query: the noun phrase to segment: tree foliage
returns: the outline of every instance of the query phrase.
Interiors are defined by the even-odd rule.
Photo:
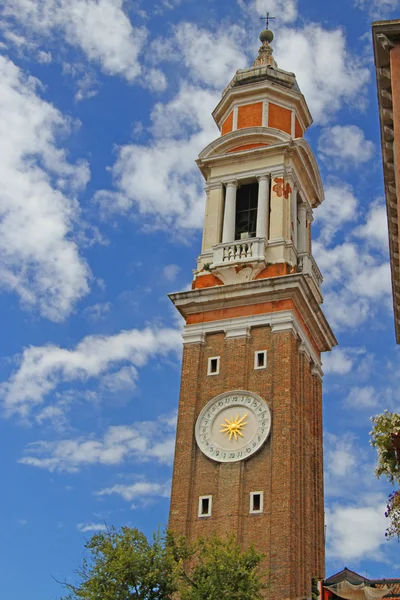
[[[64,584],[68,588],[69,593],[64,600],[166,600],[172,599],[173,594],[176,590],[175,579],[176,559],[169,544],[158,534],[149,542],[144,534],[137,529],[123,527],[120,532],[112,528],[107,531],[96,534],[84,545],[89,558],[84,558],[82,565],[77,572],[79,581],[78,585]]]
[[[400,463],[397,456],[393,441],[392,434],[400,434],[400,414],[395,413],[391,413],[385,410],[383,414],[378,415],[372,418],[373,426],[371,433],[371,444],[377,450],[378,456],[378,462],[375,473],[378,478],[384,476],[394,485],[400,485]],[[391,538],[396,536],[400,539],[400,490],[395,490],[389,496],[385,515],[389,520],[390,524],[386,532],[386,537]]]
[[[262,574],[260,570],[260,564],[263,558],[252,546],[246,550],[242,550],[232,535],[224,541],[213,535],[209,540],[199,540],[191,551],[193,566],[189,574],[184,571],[183,584],[180,588],[180,596],[182,600],[258,600],[262,598],[261,592],[265,587],[266,573]]]
[[[85,543],[86,555],[77,573],[78,582],[74,585],[64,582],[69,594],[63,600],[178,600],[258,600],[262,598],[261,591],[264,587],[265,576],[261,574],[259,567],[263,557],[252,548],[242,550],[233,537],[221,540],[214,536],[209,540],[200,540],[191,547],[187,547],[183,539],[174,539],[171,534],[161,535],[156,533],[150,542],[144,534],[137,529],[123,528],[119,531],[112,529],[96,534]]]
[[[378,464],[375,473],[378,478],[383,475],[392,483],[397,482],[400,486],[400,464],[397,459],[392,437],[392,433],[400,433],[400,414],[394,413],[390,413],[385,410],[384,413],[376,416],[371,419],[374,425],[371,434],[371,443],[373,447],[377,449],[378,455]]]

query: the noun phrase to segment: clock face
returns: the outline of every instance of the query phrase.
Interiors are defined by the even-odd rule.
[[[196,423],[195,434],[198,446],[206,456],[218,462],[233,462],[246,459],[259,450],[269,436],[271,425],[271,414],[268,406],[258,395],[244,391],[232,391],[220,395],[210,401],[201,412]]]

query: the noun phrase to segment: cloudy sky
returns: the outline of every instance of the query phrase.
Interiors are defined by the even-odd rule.
[[[53,578],[72,581],[87,537],[109,524],[138,526],[148,533],[167,522],[181,351],[180,323],[166,293],[188,288],[200,245],[204,204],[203,183],[194,162],[200,150],[219,135],[210,114],[235,71],[250,65],[258,52],[259,16],[268,8],[276,16],[274,54],[281,68],[295,72],[315,121],[307,136],[318,158],[326,191],[326,203],[316,212],[314,254],[324,275],[325,310],[341,346],[324,359],[325,381],[324,410],[326,457],[327,574],[346,566],[373,577],[400,575],[399,545],[385,541],[384,507],[390,486],[373,478],[375,456],[368,444],[369,417],[385,409],[400,410],[398,355],[394,335],[378,122],[370,24],[373,19],[400,16],[400,0],[340,0],[324,3],[314,0],[2,0],[0,12],[0,307],[3,318],[0,342],[0,428],[2,492],[0,496],[0,572],[2,597],[15,600],[57,598],[61,590]]]

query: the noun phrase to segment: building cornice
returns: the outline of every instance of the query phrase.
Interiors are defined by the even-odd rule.
[[[208,321],[207,314],[218,314],[214,312],[259,304],[264,304],[268,302],[278,302],[282,300],[292,300],[310,333],[313,342],[319,352],[329,351],[337,345],[337,341],[304,275],[300,274],[295,274],[258,280],[237,284],[220,286],[177,293],[168,295],[184,318],[188,321],[192,315],[202,315],[202,322]],[[230,320],[236,323],[236,316]]]
[[[218,138],[212,142],[200,153],[197,164],[208,183],[218,183],[210,181],[209,176],[211,167],[224,165],[226,164],[232,167],[231,177],[240,179],[244,177],[243,168],[243,159],[248,157],[259,156],[272,158],[276,157],[275,165],[259,169],[259,171],[251,171],[250,176],[261,175],[267,171],[271,173],[280,172],[284,169],[290,171],[295,166],[298,173],[296,183],[300,188],[308,187],[308,195],[314,208],[324,201],[324,193],[319,168],[308,142],[301,138],[293,139],[288,134],[266,127],[253,127],[235,131]],[[266,145],[233,153],[229,152],[239,142],[244,145],[258,142]],[[304,181],[300,182],[300,172],[305,174]],[[236,173],[235,164],[239,167]]]
[[[258,97],[262,94],[270,101],[281,104],[283,99],[290,102],[293,108],[302,122],[307,128],[312,124],[313,120],[304,97],[302,93],[293,88],[291,89],[276,82],[273,82],[266,79],[259,81],[250,81],[243,85],[236,86],[231,85],[242,71],[238,71],[231,83],[227,86],[219,103],[212,114],[217,126],[235,102],[241,102],[246,98],[249,102],[256,101]]]
[[[400,19],[392,21],[380,21],[373,23],[372,28],[376,73],[381,136],[381,142],[385,191],[387,210],[389,241],[389,247],[393,292],[393,300],[396,336],[397,343],[400,343],[400,266],[398,226],[399,222],[399,204],[400,200],[398,192],[400,185],[398,181],[396,190],[394,155],[394,135],[391,68],[390,61],[390,51],[394,44],[400,44]]]
[[[253,315],[249,317],[241,317],[234,319],[227,319],[190,325],[186,325],[184,329],[183,338],[185,345],[194,343],[199,344],[205,343],[206,334],[218,333],[223,332],[226,339],[249,337],[251,328],[263,326],[270,326],[273,334],[289,331],[293,333],[301,342],[299,351],[304,353],[313,366],[313,375],[323,377],[322,364],[320,358],[313,347],[303,327],[292,310],[278,312],[259,315]]]

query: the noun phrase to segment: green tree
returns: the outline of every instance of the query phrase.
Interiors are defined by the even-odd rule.
[[[113,529],[94,535],[85,545],[87,555],[77,573],[78,581],[75,585],[64,583],[69,593],[63,600],[178,600],[258,600],[262,598],[261,590],[265,588],[264,577],[258,569],[263,556],[251,548],[242,551],[233,536],[221,541],[215,536],[208,540],[200,540],[188,549],[183,539],[176,539],[170,534],[162,535],[156,534],[150,542],[140,530],[124,527],[119,531]]]
[[[180,600],[258,600],[262,598],[262,592],[266,587],[266,573],[261,573],[260,564],[264,556],[256,552],[252,545],[249,549],[242,550],[236,541],[234,535],[222,540],[215,536],[207,540],[199,540],[190,551],[192,567],[189,571],[183,569],[182,584],[180,588]]]
[[[107,531],[96,534],[84,545],[89,557],[84,558],[82,565],[77,572],[79,582],[75,585],[63,583],[70,593],[63,600],[168,600],[172,598],[176,588],[175,572],[181,558],[175,554],[180,551],[178,543],[171,546],[161,534],[154,535],[152,540],[148,541],[145,535],[137,529],[123,527],[120,532],[112,528]]]
[[[400,490],[398,489],[400,485],[400,465],[394,444],[393,434],[400,435],[400,415],[396,413],[391,413],[385,410],[384,413],[372,418],[373,428],[371,432],[371,444],[377,450],[378,456],[378,462],[375,473],[378,478],[382,476],[386,477],[393,485],[397,487],[389,496],[385,515],[389,520],[389,526],[386,531],[385,535],[389,538],[398,537],[400,541]]]

